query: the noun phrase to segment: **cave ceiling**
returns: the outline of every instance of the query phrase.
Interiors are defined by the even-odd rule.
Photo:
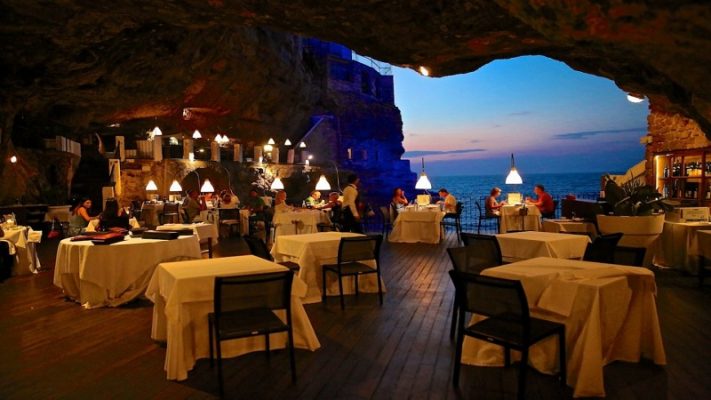
[[[625,91],[646,95],[654,108],[683,114],[696,120],[707,134],[711,134],[711,79],[707,79],[711,64],[711,1],[594,1],[411,0],[316,1],[308,0],[272,1],[207,0],[81,1],[0,0],[0,110],[7,130],[9,117],[21,112],[43,115],[71,128],[130,119],[175,115],[184,107],[198,107],[220,117],[260,123],[272,111],[281,124],[296,112],[278,110],[285,102],[302,111],[315,106],[320,99],[316,90],[306,89],[312,82],[309,72],[289,70],[301,68],[290,62],[299,58],[288,32],[343,43],[359,53],[400,66],[427,67],[435,77],[471,72],[492,61],[526,55],[543,55],[565,62],[574,69],[612,79]],[[279,93],[287,93],[290,102],[279,101]]]

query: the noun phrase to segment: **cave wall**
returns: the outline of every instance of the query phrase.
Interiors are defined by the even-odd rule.
[[[0,171],[0,204],[14,204],[18,202],[25,204],[39,204],[62,205],[67,204],[70,196],[70,186],[79,165],[80,158],[73,154],[49,150],[30,150],[18,148],[14,152],[18,160],[16,164],[9,163],[9,157],[3,156]]]

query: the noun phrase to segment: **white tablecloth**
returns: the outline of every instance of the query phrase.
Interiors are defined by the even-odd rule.
[[[544,232],[561,233],[576,233],[587,234],[592,237],[597,236],[597,231],[594,224],[590,222],[561,219],[552,220],[551,218],[546,220],[542,221],[542,229]]]
[[[168,379],[185,380],[188,372],[192,369],[197,359],[209,357],[208,314],[214,310],[214,277],[219,276],[247,275],[285,271],[286,268],[275,263],[251,255],[245,256],[162,263],[156,268],[145,295],[154,302],[152,330],[151,336],[154,340],[167,341],[165,368]],[[297,277],[293,277],[291,305],[294,343],[295,347],[314,351],[321,346],[299,297],[306,295],[306,284]],[[264,336],[260,336],[222,342],[222,356],[227,358],[265,349]],[[287,341],[287,333],[270,334],[270,349],[285,348]],[[280,318],[284,319],[286,314],[282,311]]]
[[[394,223],[392,231],[389,236],[389,242],[412,243],[439,243],[441,231],[440,223],[445,214],[437,206],[418,209],[412,208],[406,208],[399,212],[397,217]]]
[[[204,243],[208,239],[212,239],[213,244],[217,243],[219,237],[217,228],[214,224],[208,223],[195,223],[191,224],[165,224],[157,227],[156,230],[173,230],[192,229],[194,233],[198,236],[199,241]]]
[[[587,245],[590,241],[589,237],[585,235],[578,235],[544,232],[538,232],[528,231],[526,232],[520,232],[501,234],[496,235],[496,237],[501,249],[503,260],[507,262],[513,262],[538,257],[549,257],[569,259],[581,259],[584,255]]]
[[[574,397],[593,396],[604,396],[603,366],[614,361],[638,362],[642,356],[659,365],[667,364],[655,302],[656,288],[654,274],[648,269],[572,260],[548,258],[536,258],[485,270],[482,275],[521,280],[533,316],[563,323],[566,327],[567,383],[574,388]],[[503,348],[480,340],[465,338],[462,363],[474,365],[503,365]],[[558,370],[557,337],[553,336],[531,347],[529,354],[529,364],[543,373],[554,373]],[[516,351],[511,356],[520,357]]]
[[[654,264],[668,267],[672,267],[682,269],[694,274],[698,274],[698,258],[701,248],[697,234],[699,231],[711,229],[711,223],[705,222],[677,222],[665,221],[663,230],[660,239],[660,245],[657,252],[654,257]]]
[[[288,261],[297,262],[300,266],[299,276],[308,286],[307,294],[303,300],[305,304],[321,302],[322,272],[322,264],[337,264],[338,250],[341,237],[363,236],[355,233],[341,232],[324,232],[319,233],[298,235],[284,235],[277,237],[271,252],[277,262]],[[359,278],[359,292],[377,293],[377,285],[376,274],[369,274]],[[327,274],[327,295],[336,297],[339,293],[337,276],[333,274]],[[344,294],[350,294],[355,293],[355,282],[352,276],[343,278]],[[386,286],[383,284],[383,292]]]
[[[17,226],[12,228],[3,228],[4,234],[0,239],[9,241],[12,244],[11,253],[14,247],[15,261],[12,268],[12,276],[36,273],[41,267],[36,251],[35,244],[29,241],[29,234],[30,228],[26,226]]]
[[[503,205],[500,210],[501,217],[500,226],[500,233],[505,233],[511,230],[520,230],[541,231],[541,214],[539,209],[533,205],[527,205],[528,215],[524,217],[520,216],[519,211],[522,206],[510,205]],[[524,221],[524,225],[522,228],[522,218]]]
[[[158,240],[135,238],[128,238],[122,242],[109,245],[94,245],[89,241],[72,242],[68,239],[61,240],[58,248],[53,283],[63,289],[66,295],[78,301],[86,308],[93,308],[105,306],[118,306],[131,300],[142,294],[146,288],[156,266],[161,262],[184,259],[197,259],[201,258],[198,236],[182,236],[175,240]]]
[[[697,231],[699,254],[703,256],[709,260],[711,260],[711,230],[704,230],[702,231]]]
[[[274,214],[272,223],[276,230],[276,237],[283,235],[305,234],[318,232],[318,223],[326,223],[330,224],[328,213],[322,210],[304,209],[297,209],[293,211],[283,212],[278,212]],[[299,221],[295,225],[293,221]]]

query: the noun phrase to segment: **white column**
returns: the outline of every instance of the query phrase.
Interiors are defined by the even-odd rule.
[[[183,140],[183,154],[182,158],[185,159],[189,159],[189,154],[193,152],[194,152],[194,144],[193,139],[187,138]]]
[[[153,157],[154,161],[161,161],[163,160],[162,147],[162,136],[154,136],[153,141]]]
[[[211,145],[211,160],[214,161],[219,162],[220,160],[220,147],[218,143],[212,140]]]
[[[263,147],[261,146],[254,146],[254,158],[253,162],[257,163],[263,155]]]
[[[234,156],[233,160],[236,162],[243,162],[243,158],[242,145],[239,143],[235,143],[233,148]]]
[[[279,148],[275,146],[274,147],[271,153],[271,161],[278,164],[280,162],[279,157],[280,155]]]
[[[288,149],[287,156],[287,164],[294,164],[295,154],[295,150],[293,149]]]

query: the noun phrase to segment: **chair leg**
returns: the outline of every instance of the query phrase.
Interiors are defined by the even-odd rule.
[[[455,300],[453,303],[453,309],[451,322],[450,333],[450,340],[453,340],[455,337],[457,318],[458,308]]]
[[[482,221],[481,216],[480,216],[478,221],[477,234],[480,234],[481,225]]]
[[[223,375],[222,366],[221,347],[221,343],[217,337],[216,348],[217,358],[218,374],[219,392],[220,398],[224,398],[224,388]]]
[[[566,329],[562,328],[559,334],[559,362],[561,385],[566,386],[567,384],[567,364],[566,351],[565,330]]]
[[[355,296],[358,297],[359,293],[359,275],[354,275],[355,292]]]
[[[296,371],[295,354],[293,336],[293,330],[291,326],[289,326],[288,335],[289,345],[290,359],[290,363],[292,375],[292,382],[295,383],[296,381]]]
[[[266,333],[265,336],[265,345],[266,355],[267,359],[270,359],[270,337],[269,333]]]
[[[525,347],[521,352],[521,360],[518,383],[518,389],[517,398],[520,400],[525,400],[526,396],[526,388],[525,390],[526,382],[526,373],[528,366],[528,347]]]
[[[339,286],[339,292],[340,298],[341,310],[345,310],[345,304],[343,288],[343,283],[342,281],[343,277],[341,274],[340,269],[338,274]]]
[[[457,340],[454,363],[453,380],[453,386],[457,388],[459,384],[459,380],[461,365],[461,360],[463,343],[464,339],[463,324],[463,314],[461,311],[458,319]]]
[[[324,267],[322,270],[322,302],[325,306],[327,301],[326,282],[326,270]]]
[[[212,369],[214,366],[214,356],[213,349],[214,345],[213,330],[213,325],[211,321],[208,321],[209,346],[210,366]]]
[[[207,244],[208,248],[208,256],[209,258],[213,258],[213,253],[212,238],[208,238]]]
[[[378,287],[379,303],[381,307],[383,304],[383,295],[382,288],[381,277],[379,271],[379,265],[378,267],[378,272],[376,275],[378,283]]]

